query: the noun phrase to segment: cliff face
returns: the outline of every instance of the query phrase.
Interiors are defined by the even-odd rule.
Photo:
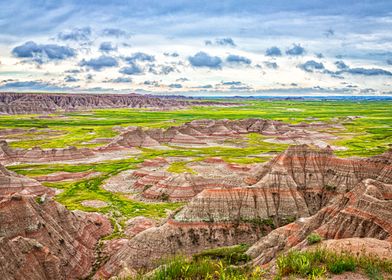
[[[293,223],[275,230],[255,243],[247,252],[254,259],[255,263],[263,264],[269,262],[280,252],[296,246],[301,246],[308,235],[312,232],[316,232],[326,239],[338,239],[356,237],[364,238],[369,237],[392,242],[392,185],[370,179],[366,179],[359,183],[357,186],[340,198],[337,197],[329,206],[325,207],[311,217],[297,221]]]
[[[228,103],[203,102],[191,100],[182,100],[167,98],[161,98],[149,96],[145,96],[136,94],[50,94],[18,93],[2,92],[0,95],[0,113],[7,114],[19,114],[52,113],[58,111],[71,111],[104,108],[156,108],[165,109],[183,107],[193,105],[232,105]]]
[[[137,269],[150,269],[158,265],[160,260],[164,257],[169,257],[178,254],[184,254],[189,255],[208,248],[233,245],[241,243],[253,243],[266,231],[270,230],[267,226],[264,228],[248,224],[237,225],[230,223],[216,223],[212,224],[206,223],[194,223],[178,222],[174,220],[170,220],[162,226],[150,228],[140,233],[120,246],[111,256],[107,262],[101,267],[95,277],[95,279],[109,278],[114,275],[123,275],[127,272],[131,272]]]
[[[78,279],[88,276],[95,260],[95,247],[99,238],[112,232],[109,220],[98,214],[90,214],[79,212],[71,212],[61,205],[49,198],[53,191],[40,185],[37,181],[18,175],[0,166],[0,268],[2,279]]]
[[[291,147],[276,157],[267,164],[249,171],[253,176],[244,181],[256,182],[250,186],[226,188],[206,188],[198,195],[181,211],[176,215],[176,219],[184,221],[194,221],[215,222],[234,221],[238,223],[246,221],[251,222],[260,222],[264,220],[273,220],[275,226],[279,227],[286,221],[302,217],[307,217],[316,213],[321,209],[329,204],[333,198],[340,196],[351,190],[365,178],[372,179],[387,183],[391,181],[390,174],[392,162],[389,151],[380,157],[365,159],[343,159],[335,157],[330,149],[314,149],[304,145]]]

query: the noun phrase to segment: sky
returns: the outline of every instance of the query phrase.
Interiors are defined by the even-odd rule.
[[[143,1],[63,0],[16,0],[10,1],[0,0],[0,91],[96,92],[118,93],[175,94],[202,96],[317,95],[392,95],[392,1],[388,0],[218,0],[147,0]]]

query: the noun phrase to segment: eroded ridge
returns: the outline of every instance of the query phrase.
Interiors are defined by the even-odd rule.
[[[313,143],[319,146],[326,147],[325,140],[337,139],[333,135],[323,132],[316,131],[331,127],[332,126],[324,123],[302,123],[294,125],[279,121],[259,119],[255,119],[229,120],[195,120],[179,126],[173,126],[167,129],[144,129],[140,127],[130,127],[120,135],[113,140],[108,146],[113,147],[119,146],[126,147],[147,147],[158,146],[162,144],[185,145],[209,145],[221,143],[228,138],[237,137],[241,135],[252,133],[256,133],[275,138],[277,142],[281,141],[290,144],[305,142],[309,145]]]
[[[36,93],[22,93],[2,92],[0,95],[0,113],[11,114],[32,114],[53,113],[59,111],[81,111],[91,109],[114,108],[153,108],[161,110],[185,107],[197,105],[206,106],[213,105],[228,106],[237,105],[234,103],[222,102],[200,101],[182,98],[163,98],[132,93],[133,94],[66,94],[44,93],[34,94]]]
[[[50,198],[52,191],[42,186],[37,181],[12,173],[1,166],[0,182],[0,269],[2,273],[1,279],[78,279],[87,277],[91,272],[92,266],[95,260],[95,248],[98,241],[101,237],[109,234],[112,230],[109,220],[100,214],[79,212],[80,211],[71,212],[61,205]]]

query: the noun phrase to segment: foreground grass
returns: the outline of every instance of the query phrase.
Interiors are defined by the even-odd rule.
[[[384,260],[370,256],[356,256],[349,253],[350,252],[337,253],[323,249],[318,247],[314,250],[302,251],[293,250],[277,258],[278,278],[292,275],[312,279],[324,277],[330,274],[341,274],[345,272],[364,272],[371,279],[383,279],[383,273],[392,274],[392,260]]]
[[[238,246],[225,247],[207,250],[196,255],[191,258],[180,256],[175,257],[169,260],[153,273],[153,275],[145,277],[139,276],[140,279],[156,280],[195,279],[214,279],[243,280],[248,279],[253,280],[260,279],[263,274],[262,270],[258,268],[254,268],[247,266],[238,267],[249,260],[249,257],[244,253],[250,246],[243,244]]]
[[[323,249],[318,247],[313,250],[305,251],[299,251],[293,250],[277,258],[276,264],[277,270],[262,269],[248,265],[249,257],[245,253],[249,246],[245,245],[218,248],[202,252],[191,257],[177,256],[164,262],[160,267],[151,274],[145,275],[139,275],[136,279],[154,280],[217,279],[243,280],[248,279],[254,280],[259,279],[280,279],[284,278],[293,279],[299,278],[304,279],[322,279],[329,278],[337,274],[341,274],[345,272],[354,272],[365,274],[369,279],[380,280],[387,275],[391,276],[392,272],[392,260],[384,260],[370,256],[355,256],[348,253],[337,253]]]

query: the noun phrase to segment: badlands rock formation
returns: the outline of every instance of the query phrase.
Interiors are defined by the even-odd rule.
[[[51,200],[47,200],[42,203],[37,203],[35,198],[31,196],[14,195],[0,201],[0,266],[3,279],[80,279],[88,276],[91,271],[95,259],[94,250],[99,238],[111,232],[111,224],[107,219],[97,214],[91,214],[70,212],[59,204]]]
[[[237,187],[246,187],[245,178],[248,174],[249,168],[243,166],[239,169],[236,165],[227,163],[220,159],[215,159],[209,158],[205,160],[201,161],[192,162],[187,165],[194,172],[174,173],[168,172],[169,162],[161,157],[155,159],[146,161],[140,165],[140,168],[136,170],[126,170],[107,180],[102,187],[107,190],[114,192],[133,193],[139,193],[138,199],[147,200],[151,200],[188,201],[203,190],[217,188],[229,189]]]
[[[24,176],[19,175],[11,171],[10,171],[0,164],[0,199],[1,199],[10,195],[16,194],[27,195],[42,195],[46,194],[52,196],[50,195],[54,195],[54,191],[41,185],[38,181],[29,178]]]
[[[281,220],[286,221],[315,214],[337,196],[350,191],[366,178],[386,183],[390,183],[392,176],[392,155],[390,151],[380,156],[367,159],[343,159],[335,157],[330,149],[313,149],[305,145],[291,147],[276,157],[267,164],[253,170],[253,177],[250,181],[257,182],[251,186],[227,189],[206,189],[193,199],[190,204],[177,214],[176,219],[187,221],[207,221],[211,222],[224,221],[261,221],[272,218],[276,227],[282,225]]]
[[[330,205],[322,209],[314,215],[308,218],[300,220],[286,226],[277,229],[261,239],[250,248],[247,253],[253,258],[255,263],[262,264],[267,263],[273,259],[279,252],[297,246],[303,245],[307,236],[312,232],[316,232],[326,239],[336,239],[356,237],[364,238],[369,237],[392,242],[392,185],[383,183],[372,179],[366,179],[361,182],[353,189],[341,197],[336,197]]]
[[[36,176],[35,175],[34,179],[40,182],[52,182],[67,181],[71,180],[88,179],[97,176],[101,175],[101,173],[99,172],[89,171],[86,171],[82,172],[57,172],[46,175]]]
[[[94,149],[72,147],[57,149],[43,149],[36,147],[29,149],[15,149],[10,147],[6,141],[0,139],[0,163],[5,164],[9,164],[17,162],[22,163],[54,162],[69,161],[84,161],[89,159],[98,158],[101,160],[107,159],[124,158],[124,154],[133,147],[144,147],[159,146],[164,144],[201,146],[212,145],[225,145],[224,141],[231,138],[237,138],[244,134],[253,133],[258,133],[272,138],[271,141],[280,137],[289,137],[293,143],[302,142],[311,143],[323,147],[328,144],[324,141],[334,139],[331,134],[318,132],[318,130],[329,128],[327,124],[319,123],[292,125],[277,121],[258,119],[244,119],[242,120],[197,120],[178,126],[174,126],[167,129],[144,129],[140,127],[130,127],[112,140],[108,145]]]
[[[321,241],[321,247],[333,252],[340,253],[350,252],[354,255],[376,256],[377,257],[385,260],[387,259],[392,260],[392,242],[387,241],[373,238],[359,238],[357,237],[355,238],[332,239]]]
[[[57,94],[41,93],[37,94],[31,93],[16,93],[4,92],[0,94],[0,113],[7,114],[29,114],[52,113],[58,111],[72,111],[103,108],[153,108],[166,109],[190,106],[191,105],[232,105],[232,103],[227,103],[205,102],[190,100],[181,100],[169,98],[159,98],[151,96],[145,96],[137,94]]]
[[[1,279],[9,280],[20,279],[78,279],[86,277],[90,274],[95,260],[95,249],[98,239],[112,231],[110,221],[99,214],[90,214],[79,212],[71,212],[58,203],[50,199],[51,190],[43,187],[36,181],[13,173],[0,166],[0,263]]]
[[[392,231],[392,185],[388,183],[391,179],[392,153],[388,152],[380,156],[367,159],[339,159],[332,154],[331,149],[314,149],[303,145],[292,147],[275,158],[268,164],[254,170],[256,183],[250,186],[227,189],[221,188],[205,189],[193,198],[188,205],[172,216],[165,224],[143,231],[123,244],[100,270],[106,273],[97,275],[107,277],[121,272],[153,267],[157,260],[165,256],[178,253],[192,254],[208,248],[244,243],[255,243],[247,253],[254,258],[256,263],[264,263],[270,261],[280,251],[295,246],[305,239],[313,230],[326,238],[369,237],[391,241]],[[371,170],[363,173],[361,165]],[[296,222],[283,226],[295,218]]]
[[[48,162],[69,160],[82,159],[93,156],[95,154],[92,150],[85,148],[79,149],[75,147],[71,147],[63,149],[42,149],[39,147],[35,147],[31,149],[14,149],[8,146],[8,143],[5,141],[0,141],[0,162],[4,164],[8,164],[14,162]]]
[[[294,125],[289,124],[278,121],[259,119],[244,119],[240,120],[195,120],[179,126],[174,126],[167,129],[144,129],[140,127],[131,127],[113,140],[108,147],[118,146],[129,147],[143,147],[156,146],[169,143],[179,145],[195,145],[220,144],[229,137],[237,137],[242,134],[257,133],[267,136],[284,138],[287,143],[300,143],[305,140],[309,144],[313,143],[327,145],[322,141],[334,139],[333,135],[326,133],[321,133],[316,130],[328,128],[329,126],[323,123],[302,124]]]
[[[95,149],[71,147],[65,148],[41,149],[40,147],[36,147],[29,149],[16,148],[16,149],[10,147],[6,141],[0,140],[0,163],[6,165],[14,163],[60,163],[66,161],[70,163],[86,163],[107,160],[123,159],[128,157],[135,152],[131,149],[105,149],[99,148]]]

